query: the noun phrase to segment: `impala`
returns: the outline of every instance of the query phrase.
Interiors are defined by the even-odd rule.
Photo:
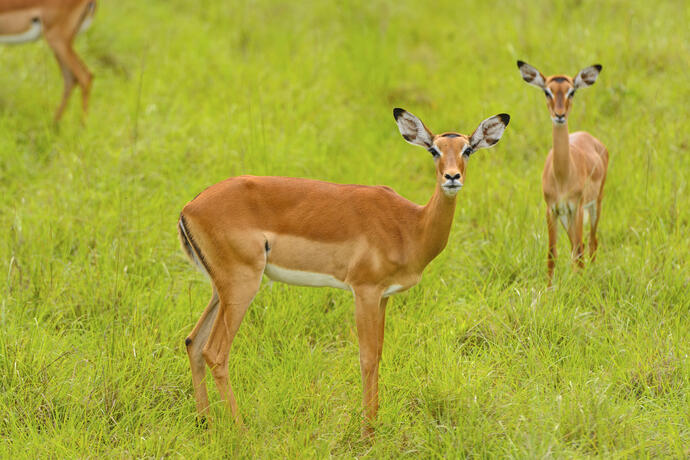
[[[589,246],[591,260],[595,259],[598,244],[596,234],[601,212],[604,185],[608,166],[609,155],[607,149],[601,141],[584,131],[568,134],[567,119],[572,106],[572,100],[576,90],[593,85],[602,69],[602,65],[593,65],[582,70],[573,78],[566,75],[554,75],[546,77],[537,69],[522,61],[516,61],[522,77],[526,82],[543,90],[553,125],[553,146],[546,159],[542,177],[542,188],[547,207],[546,212],[549,241],[547,266],[549,287],[552,281],[556,258],[557,226],[558,218],[568,234],[571,244],[572,256],[579,268],[583,267],[583,218],[586,210],[590,221],[590,233]]]
[[[456,205],[456,195],[464,184],[467,163],[474,151],[497,144],[510,118],[506,113],[483,120],[471,136],[450,132],[435,136],[414,114],[395,108],[394,116],[404,140],[429,150],[436,165],[436,188],[428,204],[423,206],[412,203],[385,186],[344,185],[299,178],[242,176],[230,178],[206,189],[184,207],[177,225],[183,250],[191,261],[210,278],[213,290],[211,300],[185,342],[191,366],[194,390],[198,413],[204,421],[209,405],[205,381],[205,364],[209,367],[222,398],[229,408],[236,423],[242,423],[228,376],[229,350],[246,311],[257,292],[264,274],[270,279],[301,286],[328,286],[349,290],[354,294],[363,394],[363,434],[371,433],[371,423],[378,411],[378,370],[383,346],[385,309],[389,296],[406,290],[419,283],[424,269],[446,246]]]
[[[87,112],[89,95],[92,79],[92,75],[76,54],[72,46],[76,34],[90,26],[96,5],[96,0],[0,0],[0,43],[23,43],[39,39],[42,33],[53,51],[61,70],[64,82],[64,86],[62,100],[55,114],[55,121],[59,121],[76,82],[81,87],[83,115]]]

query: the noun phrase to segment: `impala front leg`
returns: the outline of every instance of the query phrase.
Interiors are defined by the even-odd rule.
[[[383,333],[386,302],[381,298],[382,292],[379,288],[359,288],[354,290],[355,294],[355,312],[360,352],[360,361],[363,390],[363,414],[362,437],[368,437],[373,435],[373,422],[378,412],[378,372],[383,343]]]

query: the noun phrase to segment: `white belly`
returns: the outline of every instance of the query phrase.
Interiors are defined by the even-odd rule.
[[[13,35],[0,35],[0,43],[11,44],[18,44],[33,41],[38,39],[41,35],[42,29],[42,25],[40,21],[34,20],[28,30],[22,33]]]
[[[348,290],[352,289],[348,285],[332,276],[332,275],[288,269],[271,264],[267,264],[264,272],[266,276],[272,280],[294,285],[316,287],[333,287]]]
[[[404,288],[402,287],[404,286],[395,284],[390,286],[384,291],[382,297],[388,297],[398,292]]]

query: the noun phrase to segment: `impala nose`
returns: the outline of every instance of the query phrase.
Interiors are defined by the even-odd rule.
[[[456,174],[452,176],[449,174],[444,174],[444,178],[451,181],[455,180],[459,180],[461,176],[460,173],[456,173]]]

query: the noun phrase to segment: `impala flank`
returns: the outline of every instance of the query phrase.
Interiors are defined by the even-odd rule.
[[[420,281],[424,268],[445,248],[454,214],[457,194],[464,184],[467,163],[474,152],[497,143],[509,121],[508,114],[501,114],[483,121],[471,136],[450,132],[434,136],[416,116],[401,109],[394,109],[394,116],[403,138],[431,152],[436,168],[436,188],[427,206],[418,206],[383,186],[342,185],[299,178],[242,176],[228,179],[208,188],[185,206],[180,215],[178,233],[185,253],[211,280],[213,292],[210,302],[186,340],[198,412],[204,418],[209,406],[205,381],[205,365],[209,366],[218,389],[237,423],[241,423],[238,407],[228,378],[228,359],[232,342],[248,307],[259,288],[262,275],[287,283],[306,286],[330,286],[353,291],[363,389],[364,434],[369,434],[378,409],[378,372],[383,343],[385,308],[390,295],[409,289]]]

